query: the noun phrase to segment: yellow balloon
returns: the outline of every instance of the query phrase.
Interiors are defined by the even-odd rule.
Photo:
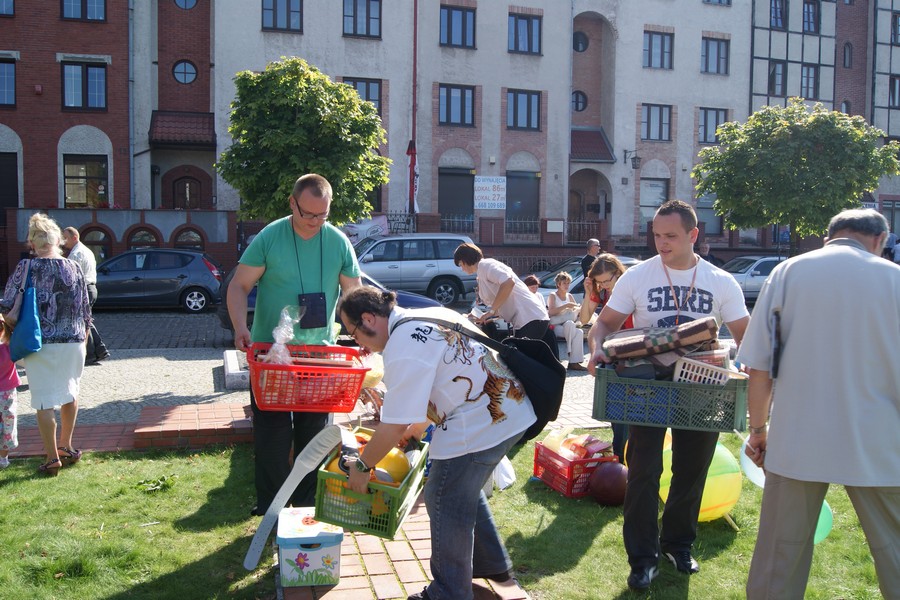
[[[729,450],[720,443],[716,445],[713,458],[708,472],[704,489],[698,521],[702,522],[714,520],[727,514],[736,504],[740,496],[742,475],[738,462]],[[659,494],[664,503],[668,497],[671,480],[672,451],[670,447],[663,451],[663,472],[661,477]]]
[[[671,429],[667,429],[665,435],[663,443],[663,449],[664,451],[671,448],[672,444],[672,436]],[[623,448],[623,454],[625,456],[620,457],[622,463],[627,466],[627,463],[624,457],[627,456],[628,441],[627,439]]]

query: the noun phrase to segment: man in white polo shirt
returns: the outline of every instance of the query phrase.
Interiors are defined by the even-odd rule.
[[[80,242],[80,232],[74,227],[66,227],[63,231],[63,246],[68,251],[67,258],[74,261],[80,265],[86,282],[91,306],[93,306],[98,296],[96,266],[96,260],[90,249]],[[93,321],[90,328],[85,364],[97,363],[110,357],[110,353],[103,341]]]

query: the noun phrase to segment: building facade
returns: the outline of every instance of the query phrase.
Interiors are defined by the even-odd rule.
[[[140,245],[203,248],[229,268],[235,261],[250,225],[238,222],[239,197],[214,171],[215,158],[230,145],[229,114],[237,71],[261,69],[283,56],[299,56],[334,79],[351,85],[378,108],[388,139],[379,151],[393,161],[389,183],[372,193],[374,212],[404,216],[407,227],[468,233],[494,257],[560,257],[577,253],[586,238],[594,236],[619,252],[645,256],[653,252],[646,226],[659,203],[673,197],[695,201],[704,236],[720,256],[776,251],[780,235],[771,228],[733,232],[712,210],[713,198],[696,198],[690,173],[702,148],[716,144],[716,126],[797,95],[865,118],[894,138],[900,136],[900,0],[521,0],[508,4],[478,0],[423,1],[345,0],[65,0],[41,3],[0,0],[0,245],[8,255],[0,264],[3,278],[23,251],[28,215],[44,209],[65,226],[74,224],[100,259]],[[883,211],[900,230],[900,183],[890,178],[866,201]],[[513,263],[522,272],[539,263]]]

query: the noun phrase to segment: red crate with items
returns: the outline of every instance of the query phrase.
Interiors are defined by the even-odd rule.
[[[533,474],[553,489],[570,498],[580,498],[589,494],[588,483],[591,475],[601,462],[617,461],[617,457],[613,455],[607,456],[569,459],[547,447],[541,442],[536,442],[535,447]]]

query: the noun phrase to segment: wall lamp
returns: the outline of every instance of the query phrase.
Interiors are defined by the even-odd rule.
[[[636,170],[640,169],[642,158],[636,155],[636,150],[631,151],[627,150],[624,150],[624,160],[627,164],[629,157],[631,157],[631,163],[632,169]]]

